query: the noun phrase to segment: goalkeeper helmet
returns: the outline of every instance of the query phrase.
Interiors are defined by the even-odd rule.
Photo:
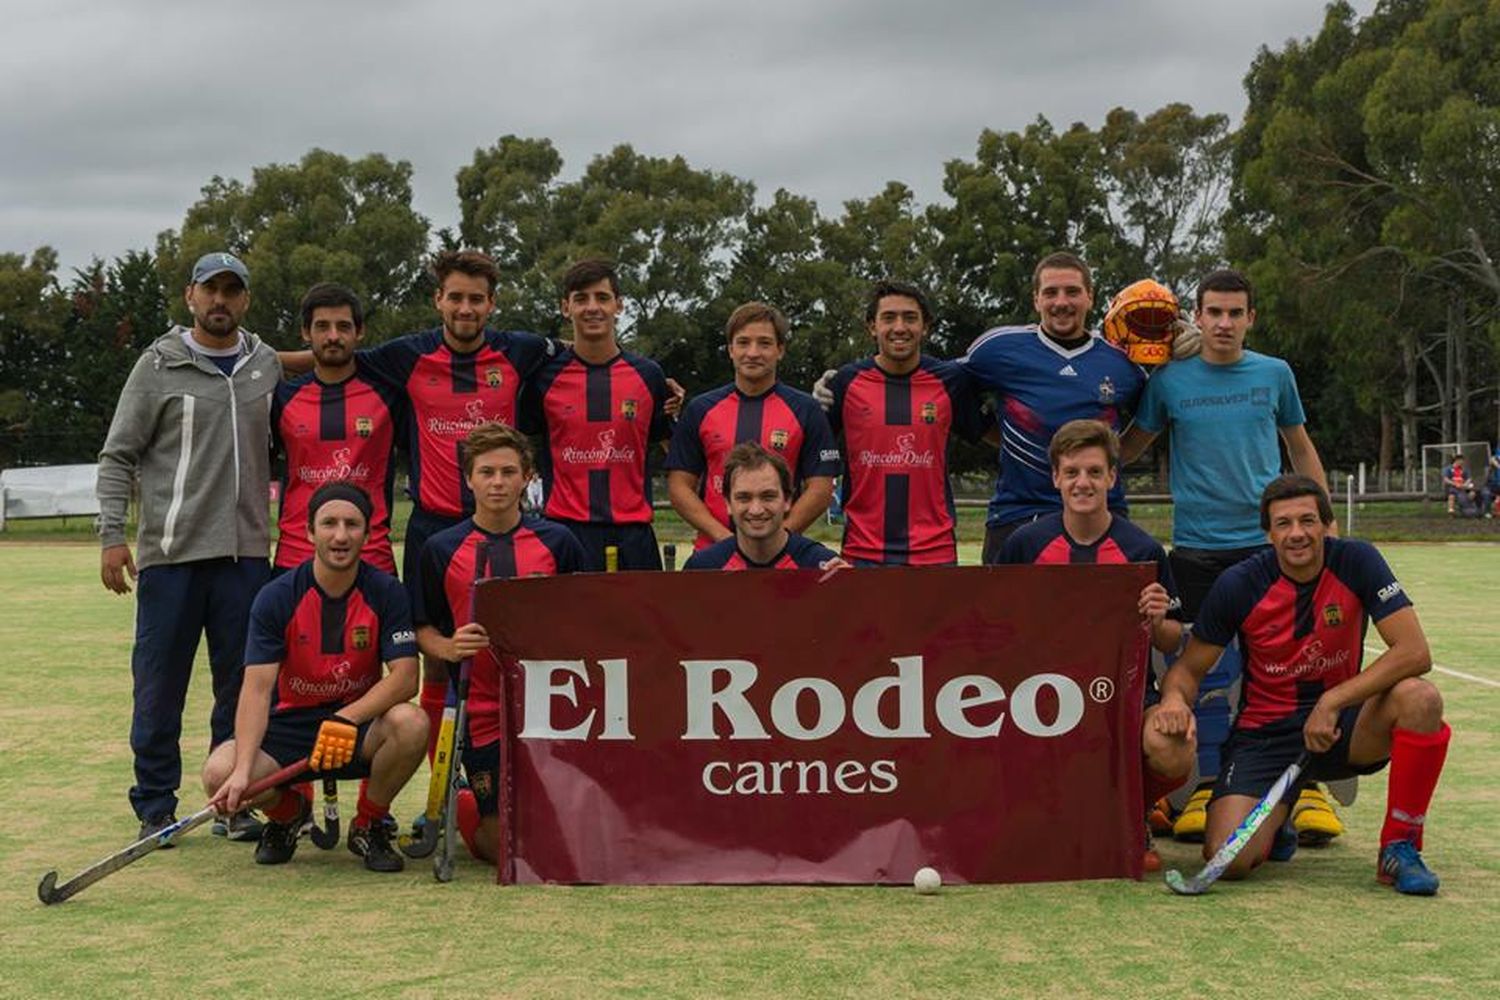
[[[1152,279],[1142,279],[1127,286],[1114,297],[1104,319],[1103,330],[1106,339],[1126,353],[1130,360],[1143,365],[1160,365],[1170,360],[1176,323],[1179,317],[1179,305],[1176,295],[1164,285]]]

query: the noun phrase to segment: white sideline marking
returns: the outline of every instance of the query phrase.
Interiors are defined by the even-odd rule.
[[[1434,663],[1431,669],[1442,674],[1500,689],[1500,681],[1474,675],[1442,666]],[[1377,655],[1384,653],[1384,647],[1374,647],[1366,644],[1365,651]]]

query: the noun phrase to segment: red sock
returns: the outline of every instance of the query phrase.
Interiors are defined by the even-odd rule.
[[[355,825],[367,828],[374,824],[381,823],[389,813],[389,803],[378,803],[369,797],[367,788],[362,784],[357,804],[357,812],[355,820]]]
[[[1439,730],[1429,733],[1420,733],[1400,728],[1393,729],[1386,818],[1381,833],[1381,846],[1400,840],[1411,840],[1420,851],[1422,845],[1425,815],[1443,767],[1451,735],[1451,728],[1444,722]]]
[[[470,788],[460,788],[457,795],[456,827],[472,857],[480,859],[476,841],[477,829],[481,820],[476,797]]]
[[[1181,786],[1187,781],[1186,776],[1175,778],[1168,778],[1157,773],[1149,766],[1143,765],[1143,786],[1144,808],[1146,812],[1150,811],[1152,806],[1161,798],[1169,794]]]
[[[303,784],[281,790],[276,800],[263,810],[267,817],[274,822],[284,824],[293,823],[301,814],[304,801],[311,801],[311,785]],[[302,792],[303,788],[307,790],[306,798]]]
[[[441,722],[449,685],[446,680],[426,680],[422,683],[419,700],[420,706],[429,719],[429,730],[427,748],[427,755],[430,765],[434,758]]]

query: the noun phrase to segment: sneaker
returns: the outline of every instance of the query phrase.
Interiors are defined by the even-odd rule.
[[[1291,813],[1291,820],[1297,831],[1299,842],[1304,846],[1320,846],[1343,834],[1344,826],[1320,785],[1313,784],[1303,789]]]
[[[1391,884],[1399,893],[1428,896],[1437,894],[1440,880],[1425,864],[1418,849],[1411,841],[1401,840],[1385,844],[1380,851],[1376,878],[1383,884]]]
[[[363,858],[366,870],[389,873],[398,872],[404,870],[404,859],[392,846],[390,836],[384,823],[365,825],[355,824],[351,826],[348,837],[348,846],[350,851]]]
[[[140,827],[138,840],[156,836],[162,830],[176,823],[177,819],[174,813],[170,812],[151,817],[143,820]],[[176,845],[174,841],[169,840],[159,845],[158,849],[173,849]]]
[[[1206,825],[1206,808],[1213,792],[1211,786],[1205,785],[1195,790],[1184,806],[1183,810],[1173,824],[1172,833],[1176,840],[1188,842],[1203,842]]]
[[[1166,836],[1173,833],[1173,821],[1171,805],[1166,797],[1161,797],[1150,809],[1147,816],[1147,822],[1152,834],[1160,836]]]
[[[311,814],[311,804],[299,795],[300,806],[298,816],[286,823],[267,820],[262,826],[255,855],[255,863],[263,865],[285,864],[293,857],[301,831]]]
[[[381,824],[385,829],[388,837],[394,839],[398,837],[401,831],[399,821],[392,814],[388,813],[381,819]]]
[[[233,841],[258,841],[265,825],[251,809],[244,809],[226,818],[216,818],[212,826],[212,834]]]
[[[1288,862],[1294,857],[1299,845],[1299,837],[1296,828],[1288,818],[1276,832],[1268,856],[1269,860],[1279,862]]]
[[[1153,836],[1149,823],[1145,830],[1145,839],[1143,857],[1143,871],[1150,873],[1161,871],[1162,863],[1159,853],[1155,849]]]

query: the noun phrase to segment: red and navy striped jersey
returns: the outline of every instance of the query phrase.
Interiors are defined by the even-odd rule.
[[[349,704],[361,697],[382,677],[382,664],[418,654],[406,592],[394,577],[361,562],[352,588],[341,597],[330,597],[317,585],[311,559],[270,581],[257,595],[251,607],[244,662],[248,665],[279,663],[274,710]]]
[[[1235,565],[1220,576],[1203,602],[1194,631],[1197,638],[1222,647],[1238,634],[1245,663],[1240,709],[1235,726],[1251,730],[1280,720],[1309,713],[1324,692],[1359,673],[1367,625],[1412,604],[1378,550],[1364,541],[1329,538],[1325,543],[1323,569],[1315,579],[1301,584],[1281,574],[1274,550],[1263,551]]]
[[[563,526],[539,517],[526,516],[511,531],[494,535],[480,528],[469,518],[428,538],[420,557],[420,579],[413,616],[418,626],[431,626],[447,637],[472,620],[472,592],[479,579],[554,575],[578,571],[584,564],[584,553],[577,539]],[[499,665],[492,650],[487,649],[472,658],[468,704],[469,731],[474,745],[483,745],[499,739]]]
[[[842,488],[845,527],[842,553],[846,559],[888,564],[932,565],[956,563],[956,517],[948,475],[949,431],[976,442],[984,432],[981,409],[968,374],[958,364],[923,356],[917,369],[903,376],[886,373],[871,357],[843,366],[830,385],[835,399],[828,416],[833,433],[842,434],[845,475]]]
[[[465,355],[453,352],[444,341],[442,328],[407,335],[360,352],[371,376],[403,394],[410,405],[405,446],[409,464],[409,493],[421,510],[449,518],[465,516],[474,510],[473,497],[461,474],[460,444],[471,429],[482,422],[496,421],[516,426],[519,394],[526,379],[555,351],[555,343],[531,333],[484,331],[481,348]]]
[[[788,532],[788,543],[772,560],[762,563],[752,560],[738,548],[736,537],[732,536],[695,551],[684,563],[684,570],[718,570],[731,571],[772,569],[820,568],[827,560],[837,558],[834,552],[821,544],[796,532]]]
[[[800,491],[802,481],[810,477],[835,477],[839,470],[839,454],[826,416],[812,396],[778,382],[762,396],[746,396],[731,383],[697,396],[687,405],[673,434],[665,469],[691,472],[699,477],[698,491],[710,513],[728,528],[730,524],[726,502],[722,492],[722,470],[729,451],[740,442],[753,441],[784,456],[793,474],[794,491]],[[710,540],[701,533],[695,547],[706,547]]]
[[[341,383],[326,384],[310,373],[280,384],[273,399],[271,420],[274,448],[285,457],[280,503],[279,536],[274,565],[288,569],[312,557],[314,549],[307,537],[307,504],[319,485],[342,480],[360,486],[369,494],[374,508],[362,558],[389,574],[396,571],[389,534],[395,466],[393,450],[404,407],[401,397],[388,387],[362,376],[363,360],[357,358],[355,374]]]
[[[1063,424],[1074,419],[1097,419],[1121,431],[1121,410],[1133,410],[1145,382],[1145,373],[1119,350],[1096,334],[1072,350],[1059,345],[1034,326],[995,328],[976,338],[962,362],[980,389],[996,393],[1001,441],[996,491],[989,505],[987,524],[999,525],[1059,510],[1062,502],[1052,480],[1048,449],[1052,437]],[[1127,510],[1122,479],[1109,494],[1110,510],[1122,513]]]
[[[539,451],[538,464],[544,487],[546,516],[571,521],[609,524],[646,523],[653,519],[647,467],[650,444],[669,438],[672,429],[663,409],[667,393],[664,373],[656,362],[631,352],[621,352],[604,364],[589,364],[568,348],[543,364],[532,378],[525,398],[522,428],[529,433],[545,435],[545,446]]]

